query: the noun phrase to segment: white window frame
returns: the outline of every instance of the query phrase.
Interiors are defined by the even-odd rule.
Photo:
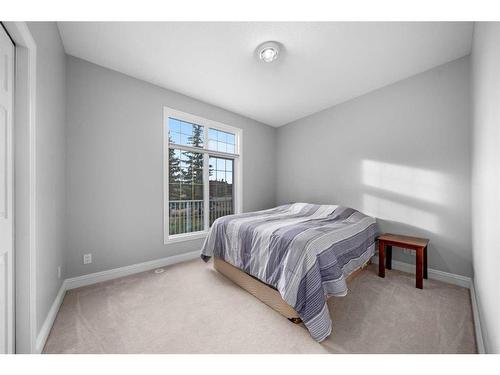
[[[168,107],[164,107],[162,128],[163,130],[163,167],[164,185],[163,189],[164,193],[163,218],[164,226],[164,244],[169,244],[184,241],[204,238],[208,234],[209,226],[209,156],[228,158],[234,160],[233,169],[233,197],[234,213],[242,213],[242,139],[243,133],[242,129],[231,126],[212,120],[197,116]],[[169,151],[169,117],[196,124],[204,127],[204,148],[176,145],[172,148],[188,151],[202,152],[204,156],[203,169],[204,179],[203,177],[204,187],[203,197],[204,205],[204,230],[195,232],[172,235],[169,234]],[[233,133],[235,136],[235,154],[215,151],[208,149],[208,128]]]

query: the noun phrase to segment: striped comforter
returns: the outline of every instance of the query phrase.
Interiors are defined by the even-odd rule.
[[[324,340],[332,332],[332,325],[326,301],[328,296],[344,296],[347,292],[346,277],[361,266],[373,256],[377,231],[377,227],[375,219],[350,208],[332,205],[321,205],[302,203],[293,203],[262,211],[221,217],[214,222],[203,246],[202,257],[206,262],[212,256],[217,256],[247,273],[276,288],[286,302],[295,308],[313,338],[318,341]]]

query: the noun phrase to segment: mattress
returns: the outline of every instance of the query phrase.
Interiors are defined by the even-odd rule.
[[[314,339],[321,341],[331,333],[332,325],[326,301],[329,296],[344,296],[347,292],[346,278],[363,265],[374,255],[375,241],[378,232],[375,219],[351,208],[331,205],[319,205],[304,203],[293,203],[268,210],[221,217],[214,222],[203,246],[202,257],[205,261],[213,256],[217,257],[277,290],[282,299],[295,310]]]

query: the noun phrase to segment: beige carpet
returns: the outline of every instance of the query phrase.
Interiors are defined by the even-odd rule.
[[[295,325],[212,269],[212,265],[195,260],[165,268],[165,273],[147,272],[70,291],[66,295],[44,350],[45,353],[475,353],[476,349],[469,293],[466,289],[430,280],[424,282],[424,290],[415,289],[413,276],[397,271],[387,271],[386,279],[378,278],[373,265],[350,283],[347,297],[329,299],[329,304],[334,326],[332,335],[321,344],[314,342],[303,325]]]

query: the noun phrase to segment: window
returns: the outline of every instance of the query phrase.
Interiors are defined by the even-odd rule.
[[[196,238],[204,236],[214,221],[219,217],[240,212],[241,198],[240,176],[241,172],[241,130],[229,126],[164,107],[164,148],[165,184],[164,201],[165,243]]]
[[[234,160],[217,157],[209,157],[209,212],[210,226],[219,217],[234,213],[233,212],[233,169]]]

